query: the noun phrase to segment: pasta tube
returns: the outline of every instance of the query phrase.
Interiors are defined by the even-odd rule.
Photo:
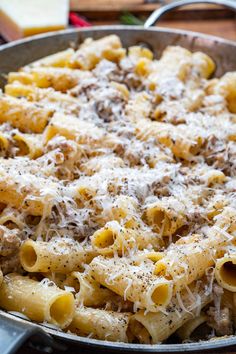
[[[98,230],[92,235],[91,240],[92,244],[98,253],[105,255],[110,255],[116,252],[121,255],[128,250],[134,248],[143,249],[152,246],[156,248],[160,248],[160,240],[156,235],[149,231],[145,231],[141,229],[130,229],[123,227],[116,221],[112,221],[107,223],[104,227]]]
[[[236,230],[236,209],[229,206],[228,206],[223,209],[222,213],[218,214],[215,218],[215,220],[214,229],[219,232],[222,233],[227,237],[226,233],[230,234],[227,236],[231,237],[229,236],[234,233]],[[231,238],[233,239],[233,235]]]
[[[51,87],[58,91],[65,92],[70,89],[74,87],[78,84],[80,80],[87,77],[88,78],[92,76],[91,72],[86,71],[74,70],[68,68],[46,67],[36,67],[28,70],[24,73],[21,72],[17,73],[10,73],[8,76],[8,83],[11,83],[15,81],[18,81],[25,84],[32,84],[40,88],[46,88]]]
[[[150,138],[154,138],[160,143],[167,147],[171,150],[175,157],[184,159],[185,160],[191,160],[191,158],[199,152],[201,148],[204,143],[204,138],[199,135],[197,131],[191,132],[189,130],[187,135],[186,130],[183,126],[181,127],[170,125],[172,124],[157,122],[153,122],[147,119],[139,119],[135,124],[135,129],[137,138],[147,142]]]
[[[175,77],[182,81],[194,81],[194,83],[198,82],[197,77],[207,78],[214,72],[215,68],[215,64],[211,58],[207,55],[203,53],[199,52],[192,53],[186,49],[178,46],[168,46],[164,51],[159,61],[154,61],[152,66],[152,70],[148,78],[150,89],[154,90],[157,85],[164,79],[168,77]]]
[[[215,276],[218,283],[220,285],[225,289],[226,289],[232,292],[236,292],[236,253],[235,251],[231,252],[230,250],[230,252],[226,254],[221,258],[216,261]]]
[[[33,78],[31,74],[26,72],[20,71],[18,72],[10,72],[8,75],[8,83],[10,84],[14,82],[19,82],[25,85],[31,85],[33,82]]]
[[[114,220],[118,221],[121,225],[123,225],[128,228],[135,228],[139,226],[141,222],[140,218],[138,214],[138,204],[136,199],[125,195],[119,195],[121,196],[117,196],[109,209],[103,210],[101,217],[103,219],[110,221]]]
[[[40,104],[44,104],[57,111],[64,111],[67,113],[71,113],[77,116],[80,111],[81,105],[77,98],[71,96],[67,94],[56,91],[52,88],[39,88],[32,85],[25,85],[17,81],[16,81],[11,84],[5,85],[5,93],[10,96],[17,97],[25,97],[28,101],[33,102],[39,102]]]
[[[10,137],[8,135],[1,132],[0,133],[0,155],[1,157],[5,157],[7,154],[8,150],[10,143],[9,145]]]
[[[32,103],[19,99],[8,96],[2,95],[0,98],[0,112],[1,110],[0,121],[1,123],[8,122],[12,124],[15,128],[19,128],[23,132],[27,132],[42,133],[47,123],[52,116],[54,111],[46,108],[40,107]]]
[[[56,184],[49,181],[45,179],[40,178],[28,173],[24,173],[24,178],[23,182],[20,175],[15,174],[13,177],[10,172],[8,173],[2,168],[0,171],[0,198],[1,202],[15,208],[22,208],[29,214],[36,216],[44,216],[49,215],[52,207],[53,198],[57,195],[57,188]],[[45,192],[42,190],[47,187]],[[51,188],[49,193],[48,188]],[[6,165],[6,171],[8,164]]]
[[[103,287],[91,277],[87,274],[78,272],[73,272],[71,275],[72,280],[71,285],[75,288],[76,292],[76,298],[79,304],[90,307],[100,307],[106,305],[108,302],[113,300],[116,295],[108,289]]]
[[[121,46],[121,42],[118,36],[114,35],[110,35],[103,38],[97,40],[93,40],[90,38],[86,39],[79,49],[75,52],[70,61],[70,65],[75,68],[78,68],[84,70],[91,70],[97,65],[100,60],[104,59],[108,59],[108,60],[117,62],[125,56],[125,50]]]
[[[156,263],[154,273],[158,276],[163,276],[167,279],[173,280],[175,289],[177,291],[181,289],[188,284],[192,283],[193,281],[202,277],[208,267],[213,266],[215,262],[214,259],[220,256],[229,241],[229,239],[220,233],[212,233],[206,238],[204,238],[199,235],[193,235],[184,237],[174,244],[170,246],[168,250],[164,253],[164,257]]]
[[[90,265],[91,276],[98,282],[124,298],[132,302],[134,302],[137,308],[144,308],[150,311],[156,312],[161,308],[167,306],[171,299],[172,293],[172,282],[161,277],[157,277],[152,274],[152,269],[150,261],[146,267],[144,261],[142,266],[138,265],[138,266],[130,264],[130,262],[122,258],[106,258],[99,256],[94,258]]]
[[[214,73],[216,66],[215,62],[213,61],[211,57],[202,52],[195,52],[193,53],[192,54],[192,61],[193,65],[192,69],[192,73],[191,73],[193,77],[196,75],[196,72],[200,77],[208,79],[206,78],[208,78]]]
[[[203,313],[200,314],[200,315],[188,321],[182,326],[177,330],[177,333],[179,337],[180,337],[182,341],[187,340],[189,340],[194,331],[201,325],[207,322],[207,316]]]
[[[212,295],[207,294],[203,287],[201,291],[197,291],[190,293],[186,290],[172,298],[170,305],[167,308],[165,312],[147,313],[143,310],[141,310],[132,316],[130,323],[130,331],[141,343],[150,344],[154,344],[162,342],[188,321],[197,316],[200,310],[212,300]]]
[[[149,225],[153,227],[154,230],[163,236],[170,236],[174,234],[177,230],[179,228],[184,225],[187,221],[185,214],[186,214],[185,205],[177,200],[177,199],[172,197],[168,197],[156,202],[150,204],[145,207],[145,217]]]
[[[43,141],[42,135],[36,134],[24,134],[19,132],[12,134],[12,139],[18,150],[17,152],[17,156],[27,156],[31,159],[34,159],[42,155],[43,151]]]
[[[169,76],[176,77],[184,82],[190,70],[191,64],[191,56],[192,56],[191,52],[184,48],[176,46],[168,46],[163,52],[161,57],[159,61],[154,61],[152,71],[148,78],[150,89],[154,90],[160,81],[165,77],[171,77]]]
[[[84,144],[85,143],[92,143],[96,142],[100,140],[104,137],[105,132],[97,127],[93,124],[89,122],[81,121],[74,117],[62,115],[58,113],[54,115],[54,116],[45,131],[45,139],[47,143],[50,140],[56,135],[60,135],[65,137],[68,139],[75,140],[80,143]]]
[[[15,228],[19,228],[21,230],[25,227],[25,223],[23,217],[18,210],[16,210],[10,207],[6,207],[3,211],[0,216],[0,225],[6,226],[7,228],[11,229]]]
[[[211,220],[217,215],[222,213],[224,208],[229,204],[229,200],[220,194],[221,195],[217,195],[208,203],[207,210],[207,217]]]
[[[29,85],[27,85],[18,81],[13,81],[13,83],[5,85],[5,94],[9,96],[16,97],[14,98],[24,97],[28,100],[35,101],[29,98],[31,98],[34,96],[34,92],[39,89],[33,86]]]
[[[199,178],[208,186],[214,186],[214,184],[220,183],[224,183],[226,179],[226,177],[224,173],[223,172],[216,169],[210,168],[212,169],[206,169],[202,168],[204,169],[199,169],[197,172]]]
[[[66,291],[67,287],[74,289],[76,301],[78,306],[93,307],[105,307],[106,310],[119,311],[133,311],[133,305],[130,301],[125,301],[122,297],[116,294],[107,288],[105,288],[93,278],[91,277],[90,272],[85,271],[84,273],[78,272],[73,272],[68,276],[60,282],[60,287],[64,287]],[[59,274],[57,272],[57,279],[59,278]],[[61,279],[62,278],[63,274],[60,274]],[[55,280],[52,278],[53,282]]]
[[[74,51],[72,48],[68,48],[68,49],[58,52],[54,54],[50,55],[38,60],[31,63],[23,68],[25,70],[35,67],[64,67],[68,66],[69,61],[74,53]]]
[[[236,96],[236,91],[235,87],[236,83],[236,72],[227,72],[222,78],[218,80],[211,90],[213,94],[219,94],[225,97],[229,111],[233,113],[236,113],[236,106],[235,102]]]
[[[120,158],[113,155],[102,156],[104,155],[101,156],[96,156],[90,159],[81,165],[80,168],[86,175],[91,176],[100,171],[107,168],[108,165],[110,167],[108,168],[124,167],[124,161]]]
[[[151,51],[147,48],[140,46],[132,46],[128,48],[128,56],[134,61],[136,61],[141,58],[146,58],[150,60],[153,60],[153,55],[152,51]]]
[[[163,252],[152,251],[144,250],[145,251],[140,251],[135,253],[135,254],[132,258],[137,265],[142,263],[143,261],[148,260],[153,261],[151,262],[155,263],[161,259],[163,258]]]
[[[68,328],[68,330],[77,334],[78,335],[88,336],[89,335],[96,339],[105,340],[115,341],[120,342],[128,342],[129,334],[128,329],[129,321],[131,314],[129,313],[120,313],[112,311],[108,311],[99,309],[85,308],[77,308],[73,320]]]
[[[151,99],[150,95],[149,95],[145,92],[140,92],[142,93],[138,93],[133,97],[135,98],[130,99],[126,107],[126,112],[127,116],[131,122],[136,125],[135,126],[138,132],[140,132],[140,137],[143,137],[143,141],[144,140],[146,136],[144,131],[143,130],[143,135],[141,135],[141,128],[139,131],[139,122],[142,121],[142,123],[146,123],[148,124],[146,128],[150,126],[150,122],[145,118],[148,118],[151,113],[152,108]]]
[[[20,250],[20,258],[22,267],[29,272],[49,272],[47,271],[62,273],[69,273],[76,270],[83,269],[83,264],[88,263],[92,260],[96,253],[90,249],[83,248],[78,242],[68,239],[59,239],[54,239],[49,242],[35,241],[30,239],[23,243]]]
[[[5,276],[1,287],[0,288],[0,306],[7,311],[17,311],[23,313],[31,319],[37,322],[43,322],[45,321],[56,325],[61,328],[67,327],[73,319],[74,311],[74,299],[72,294],[58,288],[51,282],[43,280],[42,282],[38,282],[27,277],[12,273]]]
[[[94,124],[90,122],[80,120],[75,117],[71,116],[67,116],[60,113],[55,113],[49,124],[44,132],[44,138],[46,143],[50,140],[56,135],[60,135],[68,139],[74,140],[79,144],[88,144],[90,148],[90,151],[97,147],[101,148],[102,147],[113,149],[115,150],[119,143],[116,136],[111,133],[106,132],[105,129],[99,128]]]

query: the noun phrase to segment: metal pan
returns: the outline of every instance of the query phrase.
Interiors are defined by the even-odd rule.
[[[154,12],[146,22],[144,27],[110,26],[93,27],[88,29],[81,29],[62,31],[27,39],[4,45],[0,49],[0,88],[5,84],[4,74],[9,72],[40,58],[64,49],[72,45],[77,45],[88,37],[98,38],[113,33],[119,35],[125,47],[142,43],[151,48],[154,52],[156,57],[160,57],[163,50],[167,45],[180,45],[192,51],[200,50],[213,57],[217,65],[215,76],[220,76],[226,72],[236,70],[236,43],[211,36],[190,32],[157,28],[147,28],[156,22],[166,12],[176,7],[196,3],[214,3],[221,4],[236,11],[236,2],[227,0],[182,0],[177,3],[171,3]],[[195,343],[175,344],[145,345],[118,343],[103,341],[71,335],[42,325],[38,325],[0,310],[0,354],[12,354],[26,341],[31,338],[32,342],[39,347],[46,346],[60,350],[64,350],[72,346],[78,350],[82,349],[84,354],[94,351],[105,352],[121,352],[125,353],[138,352],[167,353],[204,351],[209,352],[223,351],[236,345],[236,336],[205,341]]]

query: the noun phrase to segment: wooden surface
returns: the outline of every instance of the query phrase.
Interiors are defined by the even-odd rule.
[[[172,14],[160,21],[159,25],[163,27],[168,27],[195,31],[218,36],[224,38],[234,40],[236,41],[236,22],[235,15],[230,11],[223,10],[221,7],[205,5],[201,7],[197,6],[186,8],[180,11],[173,12]],[[143,16],[147,17],[149,13],[160,5],[154,4],[143,4],[143,0],[98,0],[94,1],[88,0],[71,0],[74,9],[80,10],[80,14],[85,15],[87,19],[95,25],[114,24],[119,24],[119,17],[124,10],[130,10],[138,16]],[[34,348],[29,347],[25,344],[16,354],[36,354],[40,352]],[[85,353],[83,351],[76,349],[71,349],[64,352],[57,352],[53,351],[54,354],[65,353],[76,354]],[[227,354],[236,354],[236,349],[225,352]],[[220,351],[213,351],[212,353],[216,354],[220,353]]]
[[[175,29],[180,29],[198,32],[216,36],[231,40],[236,41],[236,19],[230,18],[228,19],[221,19],[215,20],[211,19],[205,20],[187,21],[185,20],[164,20],[159,22],[157,26],[163,27],[167,27]],[[102,21],[97,20],[92,22],[94,25],[115,24],[119,24],[119,21]]]
[[[117,11],[128,11],[132,12],[136,14],[141,13],[149,13],[153,11],[161,6],[161,4],[166,4],[172,2],[171,0],[150,1],[140,0],[70,0],[70,6],[71,10],[86,14],[90,14],[91,13],[96,12],[97,16],[106,12]],[[219,9],[221,10],[225,8],[223,6],[207,4],[197,4],[189,5],[181,9],[192,9],[196,10],[196,9],[204,11],[211,10]]]
[[[193,31],[209,34],[236,41],[236,20],[234,19],[228,19],[226,20],[213,20],[201,21],[203,20],[195,21],[166,21],[160,22],[160,26],[173,28],[182,29]]]
[[[163,16],[158,23],[159,26],[166,27],[189,30],[209,34],[236,41],[236,14],[232,11],[221,6],[211,5],[201,5],[199,4],[187,6]],[[120,17],[125,11],[129,11],[136,15],[140,19],[145,20],[156,8],[160,7],[160,3],[144,3],[144,0],[71,0],[72,9],[79,11],[79,14],[86,17],[93,25],[114,24],[120,24]],[[161,1],[167,3],[168,0]]]

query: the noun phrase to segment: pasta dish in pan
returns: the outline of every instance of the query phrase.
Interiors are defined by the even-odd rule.
[[[137,45],[125,50],[116,34],[98,40],[86,39],[77,50],[70,48],[28,65],[8,75],[8,82],[0,98],[0,308],[22,314],[30,320],[45,324],[49,323],[64,331],[103,340],[152,344],[165,341],[175,332],[182,341],[192,340],[195,329],[204,324],[210,331],[207,337],[233,335],[236,328],[236,85],[236,72],[227,73],[221,78],[211,78],[215,68],[214,60],[202,52],[191,52],[179,46],[167,46],[160,59],[154,59],[151,50]]]

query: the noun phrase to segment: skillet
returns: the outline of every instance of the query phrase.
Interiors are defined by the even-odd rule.
[[[40,58],[65,49],[72,45],[77,46],[87,37],[99,38],[111,34],[117,34],[125,47],[142,44],[148,46],[158,59],[167,45],[180,45],[192,51],[202,51],[211,56],[216,63],[215,77],[220,76],[226,72],[236,70],[236,42],[192,32],[166,29],[158,27],[150,28],[162,15],[174,8],[195,3],[201,3],[220,4],[236,11],[236,0],[181,0],[176,3],[171,3],[155,11],[147,20],[143,27],[115,26],[104,26],[53,32],[49,34],[45,34],[7,44],[0,47],[0,88],[5,85],[5,76],[8,72],[16,70],[20,67]],[[236,336],[218,338],[207,341],[179,344],[159,344],[153,345],[118,343],[81,337],[66,333],[41,325],[35,324],[15,315],[0,310],[0,354],[13,354],[25,342],[30,338],[32,343],[39,349],[46,349],[48,353],[52,348],[64,351],[73,347],[77,352],[90,353],[97,351],[101,353],[130,353],[135,352],[152,353],[201,352],[222,352],[236,346]]]

